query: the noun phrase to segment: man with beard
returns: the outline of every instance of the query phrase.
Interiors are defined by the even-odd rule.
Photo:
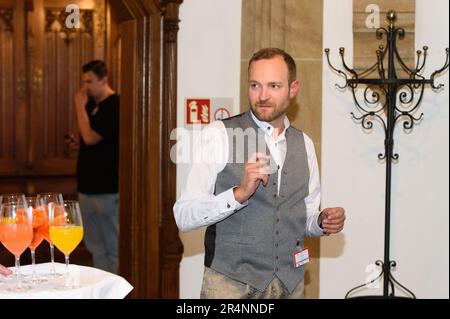
[[[118,272],[118,243],[119,221],[118,171],[119,155],[119,114],[120,98],[111,88],[108,83],[107,70],[104,61],[94,60],[83,66],[82,87],[76,92],[74,100],[80,138],[77,168],[77,187],[84,228],[84,241],[88,250],[92,253],[94,267],[114,273]],[[73,135],[66,137],[72,149],[77,145]]]
[[[194,154],[194,159],[202,159],[193,163],[187,178],[187,183],[174,206],[174,215],[179,228],[184,232],[207,225],[205,237],[205,267],[201,294],[201,298],[304,298],[304,266],[309,260],[308,250],[303,246],[304,237],[338,233],[343,229],[345,217],[344,208],[337,207],[320,210],[320,184],[318,166],[313,143],[305,133],[291,126],[286,114],[291,100],[295,97],[299,89],[299,82],[296,78],[296,66],[292,57],[281,49],[267,48],[255,53],[248,64],[248,93],[250,108],[247,112],[222,121],[213,122],[204,129],[198,142],[200,154]],[[242,136],[238,136],[242,131],[246,132],[247,142],[238,143]],[[264,148],[254,148],[262,138]],[[238,159],[244,153],[244,162]]]

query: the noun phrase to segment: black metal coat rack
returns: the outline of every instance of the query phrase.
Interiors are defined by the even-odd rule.
[[[352,297],[353,293],[366,286],[366,284],[360,285],[347,292],[345,298],[405,298],[395,296],[395,285],[399,286],[409,294],[411,298],[416,298],[413,292],[402,285],[392,276],[391,269],[396,268],[396,262],[390,259],[390,220],[391,198],[391,180],[392,162],[398,160],[399,155],[393,152],[394,144],[394,131],[396,124],[402,121],[404,130],[411,130],[423,117],[423,112],[418,116],[414,116],[421,102],[424,91],[426,85],[431,85],[432,89],[437,91],[443,88],[443,84],[435,85],[434,78],[449,67],[449,49],[446,47],[446,61],[442,68],[432,73],[429,79],[421,75],[426,62],[428,47],[424,46],[422,51],[418,49],[416,65],[414,69],[409,68],[400,57],[396,44],[397,38],[404,38],[406,30],[393,26],[396,19],[396,13],[391,10],[387,16],[389,23],[388,28],[379,28],[376,32],[377,38],[382,38],[384,33],[387,37],[386,46],[380,45],[376,52],[377,60],[373,66],[359,74],[347,65],[344,58],[345,49],[341,47],[339,51],[345,72],[332,66],[329,56],[330,51],[327,47],[325,51],[329,66],[336,72],[346,79],[345,85],[341,86],[336,83],[336,88],[343,89],[350,88],[358,111],[363,115],[357,116],[352,112],[351,114],[355,120],[360,122],[364,129],[372,129],[374,120],[382,123],[385,133],[384,154],[378,154],[378,158],[386,162],[385,221],[384,252],[384,261],[377,260],[376,265],[382,268],[379,275],[368,284],[373,283],[383,277],[383,296],[364,296]],[[364,104],[360,103],[356,92],[360,84],[365,85],[363,96]],[[407,74],[408,78],[397,78],[396,67],[398,63]],[[379,78],[365,78],[375,71]],[[387,55],[387,70],[383,62]]]

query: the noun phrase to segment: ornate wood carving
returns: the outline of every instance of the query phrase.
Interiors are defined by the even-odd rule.
[[[2,26],[1,22],[3,22],[3,30],[6,32],[13,32],[13,9],[9,9],[5,8],[4,9],[0,8],[0,31]]]
[[[46,8],[45,13],[46,18],[45,29],[46,33],[58,31],[63,34],[65,39],[69,42],[72,40],[74,33],[78,32],[87,33],[93,36],[93,22],[94,10],[80,10],[80,28],[72,28],[67,26],[66,21],[69,16],[70,12],[68,12],[64,9],[54,9]],[[55,27],[55,21],[57,25]]]
[[[13,25],[12,23],[13,9],[0,9],[0,93],[0,105],[2,106],[0,109],[0,163],[7,158],[12,159],[14,155],[14,104],[14,58]]]

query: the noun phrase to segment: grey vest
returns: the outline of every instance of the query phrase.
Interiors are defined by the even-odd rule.
[[[295,268],[293,262],[293,254],[303,247],[303,242],[306,232],[305,228],[306,220],[306,206],[304,200],[309,193],[309,170],[303,133],[290,126],[286,131],[287,152],[282,172],[280,191],[277,196],[278,173],[269,174],[269,182],[265,188],[261,183],[249,201],[247,206],[231,215],[227,218],[207,228],[205,236],[205,265],[233,279],[250,285],[260,291],[264,291],[273,278],[277,276],[291,293],[303,278],[304,272],[303,266]],[[243,173],[244,163],[236,163],[229,160],[223,171],[218,174],[214,193],[219,194],[239,184]],[[244,130],[248,128],[259,130],[249,111],[223,121],[227,129],[240,128]],[[228,133],[230,151],[236,152],[236,147]]]

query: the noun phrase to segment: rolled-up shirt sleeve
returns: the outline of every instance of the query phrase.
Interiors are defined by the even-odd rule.
[[[181,195],[174,205],[174,215],[178,228],[182,231],[187,231],[214,224],[226,218],[235,212],[247,205],[247,202],[242,204],[236,201],[234,196],[233,187],[219,194],[214,194],[214,190],[217,176],[226,166],[228,158],[228,138],[224,124],[219,120],[208,125],[201,131],[200,136],[194,141],[193,157],[185,185],[182,190]]]

